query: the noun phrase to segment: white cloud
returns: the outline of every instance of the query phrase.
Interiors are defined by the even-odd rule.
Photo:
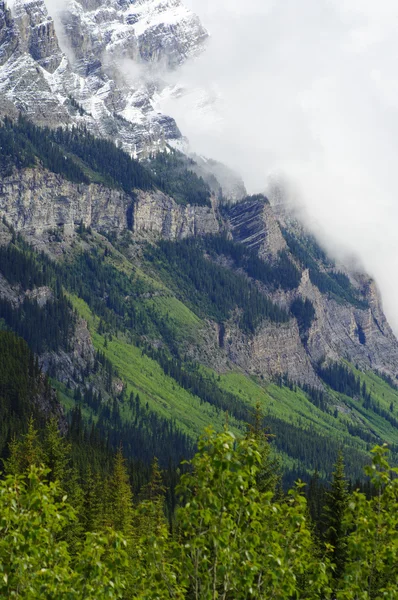
[[[187,0],[187,4],[199,14],[212,35],[207,51],[175,74],[176,81],[187,86],[191,92],[176,99],[165,94],[161,102],[163,110],[173,115],[195,150],[223,161],[240,170],[251,192],[265,189],[269,175],[281,172],[293,182],[313,220],[317,222],[328,244],[337,252],[357,252],[368,271],[377,279],[382,291],[386,310],[394,328],[398,331],[398,83],[396,72],[398,49],[398,3],[388,0],[305,0],[295,0]]]

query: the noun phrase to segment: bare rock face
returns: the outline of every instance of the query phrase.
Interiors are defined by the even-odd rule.
[[[319,388],[319,382],[307,353],[301,342],[297,324],[293,318],[290,322],[282,324],[266,322],[261,325],[253,336],[244,335],[233,326],[226,328],[224,346],[230,360],[249,373],[262,376],[268,378],[286,374],[291,381],[309,384]]]
[[[96,60],[102,61],[104,52],[115,58],[126,57],[137,61],[156,62],[165,61],[170,67],[181,63],[188,57],[197,53],[201,45],[208,35],[197,17],[178,0],[144,0],[127,3],[120,0],[109,0],[105,3],[100,1],[72,0],[66,6],[62,16],[65,29],[77,59],[83,64],[94,64]]]
[[[16,50],[18,46],[18,30],[12,18],[10,10],[7,7],[5,2],[1,1],[0,4],[0,66],[4,64]]]
[[[17,230],[39,233],[45,230],[63,226],[66,234],[73,232],[75,227],[81,222],[87,226],[94,226],[101,229],[127,228],[127,222],[126,211],[133,199],[123,192],[97,185],[73,184],[52,173],[40,168],[16,171],[14,175],[0,181],[0,215],[4,215],[9,223]]]
[[[278,253],[287,248],[287,246],[271,207],[266,198],[262,196],[254,196],[233,206],[229,213],[228,218],[233,238],[255,250],[261,258],[267,259],[276,257]]]
[[[58,380],[65,384],[75,384],[74,380],[76,373],[81,374],[85,371],[94,367],[95,357],[95,351],[87,325],[86,321],[78,318],[75,328],[73,336],[70,342],[71,351],[67,352],[60,350],[57,353],[53,352],[44,353],[40,358],[40,365],[43,370],[54,374]]]
[[[36,62],[46,70],[52,73],[58,68],[62,61],[62,53],[59,47],[53,19],[48,14],[42,0],[33,0],[25,2],[18,0],[15,5],[15,21],[19,30],[20,38],[20,49],[29,53]]]
[[[218,233],[220,228],[215,209],[208,207],[190,205],[184,206],[176,204],[174,200],[160,192],[148,193],[140,192],[137,197],[137,201],[134,208],[134,232],[147,236],[161,237],[165,239],[175,240],[191,236],[199,236]]]
[[[358,308],[346,302],[339,302],[323,294],[310,281],[308,270],[304,270],[298,292],[302,297],[310,299],[315,309],[316,317],[311,327],[307,344],[308,353],[314,363],[324,359],[335,361],[344,358],[364,369],[374,369],[383,371],[394,378],[398,373],[398,343],[387,322],[381,308],[381,304],[378,292],[374,282],[369,280],[365,290],[364,296],[369,302],[369,308]]]
[[[311,282],[308,269],[304,269],[298,290],[286,291],[280,288],[271,293],[271,299],[287,311],[295,297],[308,298],[312,303],[315,310],[315,316],[307,337],[300,340],[296,322],[291,322],[288,327],[267,325],[260,328],[253,340],[239,340],[239,336],[231,336],[230,345],[233,361],[247,369],[276,375],[279,371],[287,373],[292,380],[319,386],[315,372],[316,363],[323,360],[338,361],[343,358],[365,369],[375,369],[384,372],[394,378],[398,375],[398,343],[384,315],[379,294],[374,282],[365,275],[344,270],[363,301],[356,304],[336,299],[327,293],[323,293]],[[264,198],[255,197],[236,204],[228,211],[228,224],[234,240],[244,243],[255,250],[262,259],[272,261],[280,251],[288,249],[273,209]],[[295,218],[291,230],[293,235],[299,236],[307,234]],[[282,212],[284,225],[290,228],[290,221],[286,216],[288,209],[285,205]],[[318,265],[322,272],[324,266]]]
[[[4,2],[0,2],[0,115],[14,117],[20,112],[27,114],[41,124],[51,125],[68,123],[70,119],[67,111],[60,99],[59,94],[54,94],[48,77],[59,67],[64,59],[59,47],[53,20],[49,16],[42,0],[38,0],[25,2],[18,0],[15,5],[15,18],[12,17]]]
[[[94,184],[74,184],[57,175],[40,168],[17,171],[11,176],[0,180],[0,217],[5,216],[7,220],[16,230],[39,234],[44,231],[62,226],[65,234],[72,235],[76,227],[81,223],[99,230],[129,230],[140,236],[153,236],[168,239],[179,239],[189,236],[210,234],[219,232],[220,228],[215,208],[177,204],[173,199],[158,191],[150,192],[138,191],[135,198],[121,191]]]
[[[37,123],[53,127],[71,124],[84,125],[94,135],[111,138],[134,156],[146,155],[165,148],[165,143],[182,137],[174,120],[154,109],[154,98],[164,84],[147,66],[152,63],[176,65],[200,51],[207,35],[198,18],[181,4],[179,0],[150,0],[128,3],[116,0],[104,2],[79,2],[72,0],[64,10],[62,38],[74,55],[73,61],[61,51],[53,20],[47,11],[44,0],[16,0],[14,18],[2,0],[0,4],[0,114],[14,117],[21,112]]]

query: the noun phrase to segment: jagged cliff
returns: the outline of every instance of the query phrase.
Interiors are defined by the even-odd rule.
[[[311,301],[315,310],[315,316],[305,343],[305,351],[313,366],[323,359],[337,361],[344,358],[366,369],[375,369],[390,374],[394,379],[398,374],[398,343],[384,315],[380,295],[375,282],[365,275],[356,273],[351,275],[367,308],[360,308],[355,304],[335,298],[330,294],[321,292],[311,281],[308,269],[303,268],[300,283],[297,289],[291,292],[273,291],[272,296],[281,306],[288,307],[295,298],[300,297]],[[228,222],[234,239],[254,249],[265,260],[272,260],[279,252],[288,250],[288,246],[284,237],[277,216],[278,212],[283,215],[282,222],[286,226],[286,211],[279,206],[276,213],[267,201],[259,197],[239,203],[229,211]],[[290,353],[290,360],[286,351],[283,359],[279,362],[286,365],[285,370],[296,379],[309,379],[300,360],[295,360],[294,353]],[[299,335],[293,328],[289,334],[301,347]],[[295,220],[293,230],[295,235],[305,230]],[[275,354],[280,357],[280,350]]]
[[[137,190],[130,194],[98,184],[74,184],[40,167],[16,171],[0,181],[0,215],[17,230],[37,240],[46,236],[49,230],[62,229],[63,237],[73,239],[80,224],[98,231],[129,232],[135,242],[155,242],[159,239],[179,240],[189,237],[211,235],[223,232],[252,249],[265,261],[273,263],[282,252],[291,252],[271,206],[263,196],[252,197],[221,212],[214,196],[211,207],[178,204],[170,197],[159,191],[148,192]],[[242,334],[233,319],[226,325],[224,349],[218,349],[217,333],[209,334],[206,345],[212,347],[210,363],[218,352],[220,369],[229,361],[248,372],[269,377],[286,373],[291,380],[319,386],[314,366],[320,361],[326,359],[334,361],[344,358],[363,368],[377,369],[395,378],[398,372],[398,343],[384,316],[379,295],[374,282],[362,275],[356,275],[358,291],[365,305],[356,305],[322,292],[311,282],[308,269],[302,268],[300,286],[290,291],[261,289],[282,307],[288,309],[295,298],[310,299],[316,313],[304,342],[301,336],[294,318],[287,324],[264,323],[253,335]],[[198,352],[204,357],[210,352],[208,348]],[[291,260],[298,264],[297,259],[292,255]]]
[[[179,205],[171,198],[159,191],[145,192],[139,190],[130,195],[125,192],[96,184],[74,184],[42,168],[17,171],[11,176],[0,180],[0,214],[18,231],[38,235],[51,229],[62,227],[64,234],[73,236],[76,228],[80,223],[98,230],[130,230],[135,234],[143,236],[161,236],[167,239],[179,239],[191,235],[201,235],[218,233],[220,229],[216,207],[188,206]]]
[[[277,256],[279,252],[286,250],[287,246],[274,213],[268,201],[262,196],[255,197],[236,204],[229,212],[228,218],[233,238],[237,241],[243,243],[256,250],[259,256],[266,260]]]
[[[166,141],[181,137],[174,120],[154,110],[153,97],[164,84],[158,76],[150,74],[146,65],[156,63],[167,63],[171,66],[181,63],[188,57],[200,51],[207,34],[197,18],[177,0],[139,2],[127,5],[118,1],[104,5],[100,3],[70,2],[62,13],[63,29],[59,32],[68,50],[69,56],[61,50],[52,17],[48,13],[43,0],[17,0],[12,15],[5,2],[0,2],[0,114],[16,115],[20,111],[41,124],[53,126],[71,124],[84,125],[95,134],[112,138],[133,154],[145,153],[163,147]]]

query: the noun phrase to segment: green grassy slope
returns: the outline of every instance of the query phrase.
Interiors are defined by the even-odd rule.
[[[344,447],[348,471],[352,477],[360,476],[363,465],[368,461],[369,448],[377,442],[397,443],[398,431],[382,417],[369,410],[365,410],[358,401],[329,389],[330,396],[338,409],[326,412],[315,406],[301,389],[287,387],[261,381],[240,372],[233,371],[220,375],[208,368],[202,367],[203,376],[210,379],[214,386],[236,396],[246,408],[249,419],[257,403],[261,406],[267,429],[275,436],[273,444],[288,473],[302,475],[318,467],[325,477],[330,473],[339,447]],[[227,421],[231,429],[244,432],[246,423],[202,400],[179,385],[177,381],[165,374],[158,362],[148,356],[125,336],[121,334],[106,340],[106,336],[98,333],[99,318],[93,315],[86,303],[76,297],[71,296],[72,303],[82,317],[87,320],[95,349],[102,351],[117,371],[118,375],[125,385],[126,397],[138,393],[141,399],[150,409],[164,418],[172,420],[179,429],[195,441],[206,426],[211,425],[218,430],[222,429]],[[363,373],[349,366],[369,387],[385,408],[390,408],[391,401],[398,405],[398,393],[376,375]],[[196,327],[200,321],[176,299],[160,297],[159,307],[166,310],[176,322]],[[127,423],[133,416],[126,401],[120,408],[122,420]],[[371,436],[370,442],[349,430],[355,426],[364,434]]]

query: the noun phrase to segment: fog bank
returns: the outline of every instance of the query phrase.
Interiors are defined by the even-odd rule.
[[[211,34],[207,50],[202,56],[184,66],[171,77],[190,91],[180,94],[165,93],[159,104],[163,111],[175,117],[182,133],[188,137],[193,150],[225,162],[240,172],[250,192],[266,190],[269,178],[282,174],[303,203],[312,223],[330,248],[337,254],[356,253],[380,286],[386,311],[394,328],[398,332],[398,211],[396,174],[398,161],[398,80],[396,76],[398,5],[389,0],[378,2],[347,0],[267,0],[185,0],[199,15]]]

